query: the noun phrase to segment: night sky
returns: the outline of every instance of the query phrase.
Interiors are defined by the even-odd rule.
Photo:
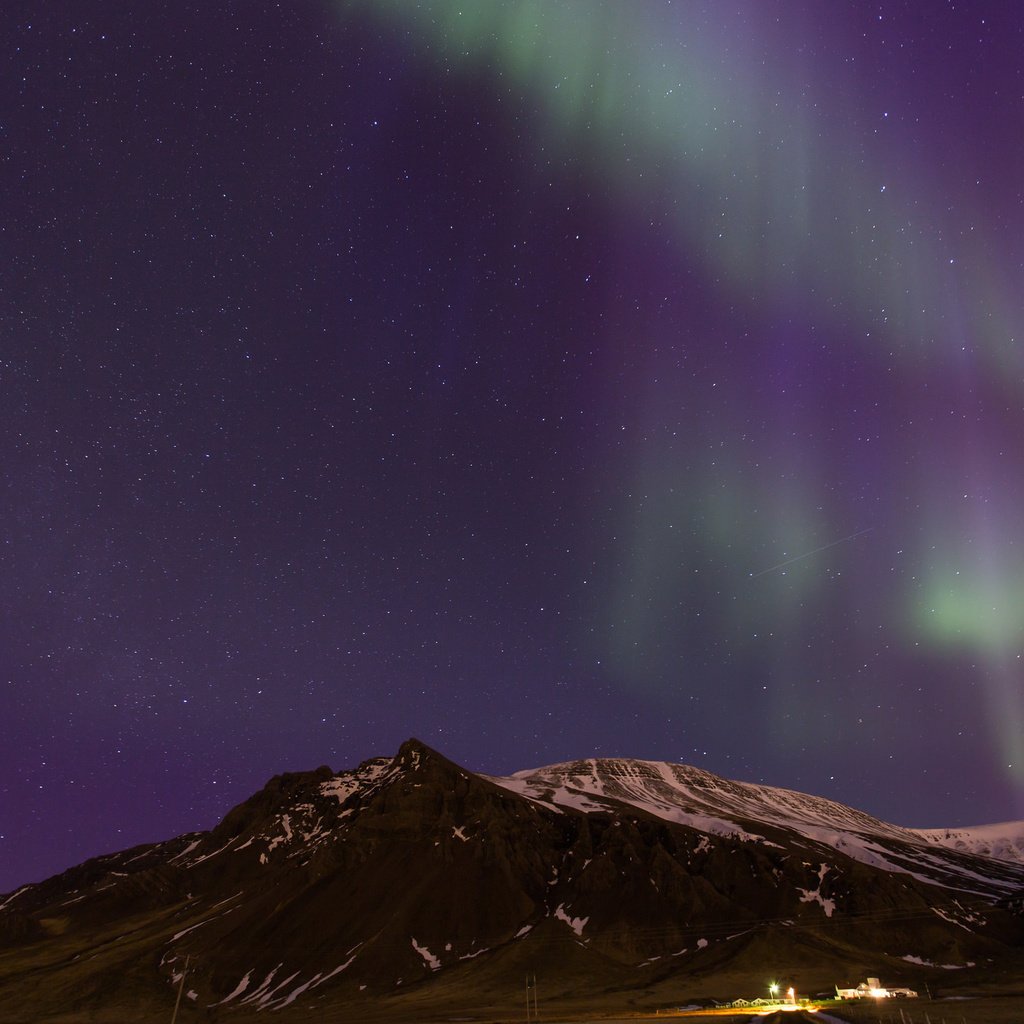
[[[196,0],[143,2],[5,2],[0,35],[0,892],[95,855],[208,827],[279,771],[352,767],[415,736],[471,769],[497,774],[578,757],[620,755],[690,763],[730,777],[811,791],[913,827],[1024,818],[1024,17],[1016,0],[777,0]]]

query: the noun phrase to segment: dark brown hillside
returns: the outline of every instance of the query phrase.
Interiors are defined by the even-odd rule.
[[[542,971],[548,1005],[576,1005],[590,993],[619,1006],[657,1005],[687,991],[713,994],[747,976],[761,985],[767,964],[820,986],[833,976],[876,974],[906,978],[992,977],[1021,967],[1024,922],[990,900],[866,863],[768,820],[741,819],[734,834],[712,834],[614,798],[589,809],[540,801],[461,768],[417,741],[408,741],[393,759],[376,759],[337,775],[326,768],[276,777],[210,831],[97,859],[0,901],[0,999],[14,1020],[104,1021],[167,1013],[187,962],[185,1020],[242,1020],[261,1012],[293,1019],[374,1019],[411,1013],[450,1015],[471,1006],[500,1016],[519,1003],[524,976]],[[961,869],[982,876],[990,867],[985,859],[961,854]],[[1002,863],[992,875],[1019,870]]]

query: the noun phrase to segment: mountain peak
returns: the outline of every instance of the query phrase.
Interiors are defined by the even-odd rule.
[[[442,757],[438,752],[422,741],[415,737],[411,737],[400,745],[396,755],[396,760],[406,760],[415,755],[419,757]]]
[[[403,769],[415,771],[430,767],[434,767],[465,774],[462,768],[428,745],[417,738],[410,738],[401,744],[393,761],[394,765]]]

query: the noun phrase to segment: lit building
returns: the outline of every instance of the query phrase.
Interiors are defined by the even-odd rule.
[[[918,993],[908,988],[898,987],[884,987],[878,978],[869,977],[865,982],[861,982],[856,988],[842,988],[836,986],[836,999],[845,1000],[876,998],[917,998]]]

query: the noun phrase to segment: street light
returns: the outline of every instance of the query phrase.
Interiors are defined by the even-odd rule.
[[[774,1001],[776,999],[779,991],[779,987],[778,983],[773,981],[769,985],[769,991],[772,998]]]

